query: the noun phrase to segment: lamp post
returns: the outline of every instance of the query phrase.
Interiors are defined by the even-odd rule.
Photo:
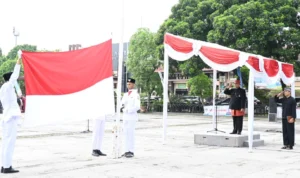
[[[17,39],[20,34],[18,30],[15,29],[15,27],[13,27],[13,34],[15,37],[15,46],[17,46]]]

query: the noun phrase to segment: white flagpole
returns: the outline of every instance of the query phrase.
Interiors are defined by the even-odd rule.
[[[167,52],[165,48],[164,49],[164,76],[163,93],[163,136],[162,141],[164,145],[166,141],[167,128],[167,124],[168,108],[168,85],[169,67],[169,61]]]
[[[164,88],[164,79],[162,75],[162,72],[158,72],[159,75],[161,80],[162,85]],[[167,99],[167,102],[169,102],[169,99]]]
[[[120,151],[121,146],[120,133],[121,128],[120,124],[120,120],[121,114],[120,115],[121,103],[121,94],[122,82],[123,64],[123,45],[124,27],[124,0],[122,0],[122,5],[121,24],[121,38],[119,44],[119,57],[118,70],[118,74],[117,93],[117,109],[116,128],[116,136],[117,138],[115,142],[115,146],[116,152],[114,155],[115,158],[119,158],[121,155]]]
[[[16,90],[18,96],[21,97],[22,96],[22,92],[19,85],[17,81],[15,81],[14,86]],[[18,59],[20,59],[22,54],[22,52],[23,51],[19,50],[17,55],[18,57]]]
[[[215,102],[216,98],[216,92],[217,76],[217,70],[213,69],[213,118],[212,116],[213,120],[212,125],[213,125],[213,129],[214,129],[218,128],[216,126],[216,111],[217,113],[216,109],[215,104],[216,106]]]

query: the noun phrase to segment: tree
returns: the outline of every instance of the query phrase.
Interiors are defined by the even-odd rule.
[[[296,17],[298,5],[294,0],[277,1],[253,0],[246,3],[232,6],[222,14],[214,18],[213,24],[214,28],[209,33],[207,37],[209,41],[213,42],[243,51],[258,54],[285,62],[294,63],[299,53],[300,45],[300,30],[297,25],[296,21]],[[300,75],[300,69],[295,71]]]
[[[188,81],[188,85],[190,92],[190,94],[201,97],[200,98],[202,103],[204,104],[204,100],[202,99],[212,96],[212,81],[204,74],[202,73],[198,75],[189,79]]]
[[[172,13],[169,17],[160,27],[157,37],[156,42],[158,46],[160,60],[163,59],[163,46],[164,34],[167,32],[185,37],[212,42],[232,48],[247,52],[265,56],[281,61],[288,62],[294,64],[296,75],[300,75],[300,64],[296,63],[297,56],[300,50],[300,26],[298,26],[296,16],[299,9],[299,0],[180,0],[179,3],[172,8]],[[178,62],[170,59],[170,66],[174,67],[190,77],[196,76],[200,74],[202,69],[206,66],[199,57],[194,57],[184,62]],[[259,93],[256,91],[256,97],[260,98]]]
[[[233,5],[240,4],[247,2],[249,0],[180,0],[179,3],[172,8],[172,13],[168,19],[160,26],[156,40],[158,47],[160,53],[159,54],[160,59],[163,59],[163,46],[164,34],[167,32],[185,37],[196,39],[204,41],[208,41],[207,36],[209,32],[213,29],[213,24],[214,18],[223,13],[227,9]],[[182,62],[178,62],[170,59],[170,65],[191,77],[196,76],[200,74],[202,69],[208,66],[198,57],[193,57],[189,60]],[[173,71],[171,66],[170,72],[174,72]]]
[[[2,64],[0,67],[0,84],[2,85],[4,83],[3,74],[7,73],[8,72],[12,72],[16,64],[16,60],[12,60],[10,59],[8,60],[7,60],[3,63]],[[18,84],[19,82],[20,90],[21,88],[23,95],[25,92],[25,86],[24,81],[19,81]],[[20,75],[18,76],[23,76],[24,74],[24,72],[21,68]]]
[[[159,61],[157,55],[157,46],[155,43],[155,33],[150,32],[150,30],[146,28],[141,28],[131,37],[130,41],[128,58],[126,62],[126,66],[128,70],[132,75],[132,77],[136,79],[136,83],[137,87],[141,88],[142,92],[146,93],[148,97],[148,108],[149,106],[150,98],[153,91],[161,91],[162,85],[159,76],[155,71],[159,65]]]
[[[14,68],[14,67],[16,64],[16,60],[6,60],[0,67],[0,84],[3,84],[4,83],[3,74],[4,74],[8,72],[12,72]],[[24,82],[22,81],[20,82],[19,83],[20,87],[23,93],[24,93],[25,89]],[[21,71],[20,74],[21,77],[23,75],[23,71]]]
[[[300,40],[300,30],[297,24],[296,16],[299,5],[299,1],[291,0],[286,0],[282,1],[278,0],[190,0],[180,0],[179,3],[172,8],[172,14],[160,27],[156,41],[160,52],[160,58],[163,59],[163,36],[167,32],[182,36],[204,41],[208,41],[216,43],[243,51],[260,55],[295,64],[295,72],[300,75],[300,65],[295,63],[299,52]],[[198,56],[184,62],[170,61],[170,66],[174,66],[192,77],[198,75],[202,68],[206,66]]]
[[[33,45],[23,44],[25,45],[19,45],[15,47],[8,53],[7,58],[10,59],[15,59],[19,50],[31,51],[33,52],[37,51],[37,47]]]
[[[26,45],[19,45],[15,47],[9,52],[7,56],[4,56],[0,57],[0,83],[3,83],[4,81],[3,77],[2,76],[3,74],[8,72],[13,71],[14,67],[16,63],[17,54],[19,50],[34,51],[36,51],[37,47],[32,45],[24,44]],[[23,93],[25,92],[25,88],[24,81],[20,81],[18,82]],[[24,75],[24,71],[21,70],[20,72],[20,76],[22,76]]]
[[[0,47],[0,56],[1,58],[3,54],[2,53],[2,49]]]

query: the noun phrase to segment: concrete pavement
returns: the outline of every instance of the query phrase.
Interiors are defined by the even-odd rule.
[[[140,120],[137,125],[136,136],[136,148],[135,157],[131,159],[124,158],[118,159],[114,159],[110,156],[112,149],[112,132],[113,122],[112,118],[107,120],[103,152],[107,153],[108,157],[95,157],[91,156],[91,133],[80,133],[87,130],[87,122],[78,122],[67,125],[56,125],[38,128],[26,129],[20,127],[13,160],[13,166],[21,171],[20,173],[13,175],[0,174],[0,177],[40,177],[58,178],[65,177],[74,177],[129,178],[167,177],[228,178],[281,178],[298,177],[300,174],[300,149],[297,144],[293,150],[289,151],[280,149],[282,144],[281,127],[281,123],[274,123],[268,122],[266,118],[256,118],[254,126],[256,133],[260,133],[262,138],[265,142],[265,146],[261,147],[255,148],[252,153],[248,153],[248,148],[237,148],[206,146],[194,145],[194,134],[207,131],[212,129],[211,117],[205,117],[198,114],[191,114],[169,113],[167,136],[166,144],[162,144],[162,113],[154,113],[150,114],[140,114]],[[223,131],[230,132],[232,128],[231,117],[218,117],[219,121],[218,128]],[[296,125],[296,143],[300,143],[300,139],[299,135],[300,131],[299,122]],[[243,134],[247,134],[247,122],[245,119]],[[93,124],[91,120],[90,127],[91,131]]]

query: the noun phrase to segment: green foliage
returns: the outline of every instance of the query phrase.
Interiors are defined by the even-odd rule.
[[[157,45],[155,44],[155,40],[156,34],[151,32],[146,28],[141,28],[131,37],[130,42],[128,58],[126,62],[127,69],[132,75],[132,77],[136,79],[136,83],[137,87],[141,89],[143,93],[147,93],[149,100],[151,93],[155,91],[160,96],[162,91],[162,86],[161,81],[159,75],[155,71],[160,64],[157,55]]]
[[[182,97],[181,97],[177,95],[172,94],[170,95],[169,96],[169,103],[178,103],[182,102]]]
[[[244,84],[245,88],[248,88],[248,84],[249,74],[249,70],[246,66],[242,66],[244,67],[241,67],[241,71],[243,86]]]
[[[281,61],[288,62],[294,64],[296,75],[300,75],[300,64],[295,62],[300,50],[300,30],[296,23],[296,15],[299,10],[299,0],[180,0],[179,3],[172,8],[172,13],[160,27],[157,37],[156,42],[158,46],[159,58],[163,60],[163,44],[164,36],[166,32],[182,36],[199,40],[212,42],[232,48],[247,52],[261,55]],[[170,60],[170,71],[174,72],[173,68],[177,69],[190,77],[198,76],[206,65],[199,57],[194,57],[189,60],[183,62],[179,62],[174,60]],[[255,96],[262,101],[266,101],[269,91],[261,91],[255,90]],[[249,71],[246,67],[242,67],[243,83],[248,86]]]
[[[294,1],[266,1],[262,0],[256,1],[253,0],[246,3],[232,6],[223,13],[215,18],[213,23],[214,29],[211,30],[208,35],[208,40],[226,46],[239,50],[274,58],[281,61],[290,62],[294,62],[298,55],[300,47],[300,32],[298,27],[297,29],[296,21],[297,5],[294,4]]]
[[[19,45],[15,47],[8,53],[7,58],[10,59],[15,59],[19,50],[30,51],[34,52],[37,51],[37,47],[33,45],[23,44],[25,45]]]
[[[229,47],[243,51],[260,55],[295,64],[295,71],[298,76],[300,73],[300,64],[295,63],[300,49],[300,30],[296,23],[296,16],[299,6],[299,0],[180,0],[179,3],[172,8],[172,13],[168,19],[160,26],[157,37],[156,42],[158,46],[159,58],[163,60],[163,38],[165,33],[168,32],[173,34],[200,40],[214,42]],[[198,56],[184,62],[178,62],[174,60],[170,60],[170,66],[178,69],[192,77],[199,75],[202,68],[206,66]]]
[[[0,84],[2,85],[4,83],[4,79],[3,79],[2,75],[8,72],[9,72],[13,71],[14,67],[16,64],[16,60],[15,60],[7,59],[9,60],[4,60],[6,61],[2,63],[0,67]],[[23,94],[25,93],[25,86],[24,81],[20,81],[18,82],[19,84]],[[25,75],[24,74],[24,72],[21,68],[20,75],[21,76]]]
[[[7,60],[1,64],[0,69],[0,77],[1,75],[0,79],[0,83],[3,83],[4,81],[3,77],[2,76],[3,74],[9,72],[13,71],[14,67],[16,63],[16,60]]]
[[[36,46],[26,44],[24,45],[19,45],[15,47],[9,52],[7,56],[0,56],[0,83],[1,85],[4,81],[3,77],[1,76],[5,73],[13,71],[14,67],[16,64],[17,54],[19,50],[32,51],[36,51]],[[25,86],[24,81],[20,81],[18,82],[19,84],[23,94],[25,93]],[[25,75],[24,74],[24,72],[21,68],[20,75],[21,76]]]
[[[203,99],[209,97],[211,97],[213,92],[212,91],[212,81],[204,74],[202,73],[198,75],[189,79],[188,82],[188,86],[190,89],[190,94],[195,96],[199,96],[200,97],[202,101],[200,102],[204,103]]]

